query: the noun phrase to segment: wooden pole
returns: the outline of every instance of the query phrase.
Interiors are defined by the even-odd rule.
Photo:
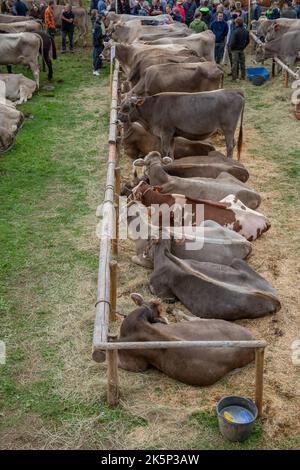
[[[112,321],[116,321],[116,316],[117,294],[117,271],[118,265],[117,261],[113,260],[109,262],[110,270],[110,311],[109,320]]]
[[[272,78],[276,77],[275,76],[275,67],[276,63],[274,59],[272,59]]]
[[[286,89],[287,88],[289,84],[289,75],[287,70],[285,70],[285,76],[284,81]]]
[[[108,381],[107,388],[107,400],[109,405],[114,406],[118,405],[119,395],[118,370],[118,355],[117,350],[107,351],[107,377]],[[115,335],[109,335],[109,341],[115,340],[117,336]]]
[[[258,416],[262,416],[263,394],[263,385],[264,363],[264,348],[259,348],[255,350],[255,366],[256,370],[255,389],[255,401],[258,411]]]
[[[115,170],[115,191],[114,198],[115,220],[115,237],[112,242],[112,251],[115,256],[119,255],[118,254],[119,234],[119,202],[121,181],[120,172],[120,167],[116,167]]]

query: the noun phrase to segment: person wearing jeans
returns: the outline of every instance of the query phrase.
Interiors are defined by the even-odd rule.
[[[69,42],[69,47],[71,52],[73,52],[73,48],[74,46],[73,42],[74,30],[74,15],[72,11],[72,6],[68,3],[62,12],[61,17],[62,24],[61,28],[62,32],[62,53],[66,52],[66,40],[68,36]]]
[[[219,64],[220,64],[223,58],[226,40],[228,32],[228,25],[226,21],[224,21],[223,13],[222,12],[218,12],[216,18],[216,20],[212,22],[211,27],[211,29],[215,36],[215,61]]]
[[[93,33],[93,75],[100,76],[100,71],[102,67],[102,59],[101,55],[103,48],[103,42],[105,34],[105,27],[101,16],[105,14],[102,12],[101,14],[97,13],[96,19],[94,24]]]

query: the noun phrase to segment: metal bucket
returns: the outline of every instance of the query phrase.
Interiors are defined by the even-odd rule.
[[[247,439],[251,433],[256,419],[257,419],[258,413],[257,407],[251,399],[245,397],[235,396],[225,396],[217,404],[216,408],[217,412],[220,432],[223,436],[230,441],[235,442],[241,442]]]

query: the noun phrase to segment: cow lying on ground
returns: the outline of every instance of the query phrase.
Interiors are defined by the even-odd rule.
[[[20,127],[24,120],[24,118],[23,114],[14,107],[6,104],[2,104],[0,101],[0,126],[5,128],[12,132],[16,133],[19,127]]]
[[[130,91],[127,97],[134,96],[143,97],[165,92],[189,92],[189,93],[214,90],[223,87],[224,72],[213,62],[201,62],[199,63],[173,63],[154,65],[147,68],[145,74],[135,86]]]
[[[164,156],[169,155],[173,158],[174,152],[174,137],[178,135],[193,140],[203,140],[219,130],[224,133],[228,158],[233,158],[234,140],[235,131],[240,117],[241,119],[237,150],[239,160],[242,147],[243,131],[243,116],[245,100],[243,91],[238,89],[222,89],[209,92],[191,93],[164,93],[139,99],[130,98],[121,105],[119,116],[121,121],[139,121],[153,134],[161,139],[161,151]]]
[[[233,320],[245,318],[257,318],[270,313],[276,313],[281,307],[275,291],[266,280],[253,270],[245,261],[234,259],[230,265],[222,265],[209,262],[199,262],[192,259],[181,260],[172,254],[170,248],[170,240],[161,240],[152,244],[154,264],[154,270],[150,278],[150,292],[162,299],[168,299],[177,298],[195,315],[200,317]]]
[[[249,174],[244,165],[239,162],[232,159],[228,159],[222,154],[216,151],[212,151],[206,156],[192,156],[174,160],[164,166],[165,171],[172,176],[179,176],[185,178],[201,177],[212,178],[217,178],[221,172],[226,172],[243,182],[247,181],[249,177]]]
[[[160,140],[158,137],[151,134],[138,122],[126,122],[124,125],[124,130],[122,142],[125,153],[131,158],[135,159],[140,156],[144,156],[153,151],[160,151]],[[190,141],[182,137],[175,137],[174,142],[174,159],[196,155],[208,155],[209,151],[214,151],[215,147],[208,141]]]
[[[132,202],[130,205],[130,214],[128,217],[129,230],[128,231],[130,239],[134,242],[136,254],[132,257],[132,261],[137,264],[147,268],[153,268],[153,254],[150,248],[152,243],[152,237],[158,238],[163,237],[171,240],[171,252],[177,257],[183,259],[192,259],[203,262],[209,261],[218,264],[231,264],[234,258],[245,259],[251,253],[251,244],[241,235],[210,220],[205,221],[198,227],[185,227],[184,232],[179,228],[160,228],[151,224],[148,219],[148,214],[145,214],[145,208],[141,203]],[[140,230],[136,233],[136,227],[138,223]]]
[[[255,59],[257,62],[261,62],[269,58],[277,57],[284,61],[289,67],[293,66],[297,58],[300,51],[300,29],[287,32],[278,38],[264,44],[258,44],[256,50]]]
[[[234,195],[248,207],[255,210],[261,202],[261,198],[259,194],[231,175],[227,173],[220,173],[217,178],[183,178],[175,176],[170,176],[164,169],[164,161],[170,162],[169,157],[162,159],[158,152],[151,152],[143,159],[138,159],[134,164],[138,166],[145,166],[145,173],[149,178],[149,183],[154,186],[160,185],[162,193],[177,193],[182,194],[192,199],[207,199],[215,201],[219,201],[230,194]]]
[[[0,34],[0,48],[1,52],[0,57],[0,65],[28,65],[31,69],[38,88],[39,85],[39,69],[38,58],[40,49],[43,47],[42,41],[39,35],[31,33],[19,33],[17,34]]]
[[[142,372],[151,367],[155,367],[170,377],[181,382],[191,385],[208,386],[219,380],[231,370],[242,367],[254,360],[254,351],[247,348],[240,349],[234,348],[223,350],[219,348],[212,349],[180,348],[182,349],[132,350],[118,350],[119,367],[134,372]],[[219,320],[192,319],[195,321],[189,321],[189,317],[185,317],[183,322],[167,324],[166,320],[162,315],[162,305],[157,301],[146,303],[140,295],[132,293],[131,297],[138,307],[123,320],[120,330],[119,342],[136,341],[149,341],[188,340],[192,341],[201,340],[211,341],[212,340],[243,341],[255,339],[247,329],[239,325]]]
[[[9,131],[5,128],[0,126],[0,154],[1,154],[11,149],[15,142],[15,133]]]
[[[29,99],[31,99],[32,95],[36,89],[36,83],[32,80],[25,77],[21,74],[0,74],[0,81],[5,83],[6,98],[12,101],[16,102],[16,104],[21,104]]]
[[[132,191],[132,199],[140,202],[147,207],[151,207],[152,224],[156,225],[167,224],[167,226],[184,226],[188,224],[193,226],[201,224],[205,220],[212,220],[223,226],[231,229],[243,235],[247,240],[252,241],[259,237],[270,228],[270,224],[262,214],[248,208],[237,199],[231,195],[219,202],[215,202],[207,200],[195,200],[179,194],[161,194],[159,186],[153,187],[142,180]]]

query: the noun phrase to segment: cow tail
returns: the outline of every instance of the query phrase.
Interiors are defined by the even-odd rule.
[[[237,150],[237,157],[238,161],[240,160],[242,148],[243,146],[243,120],[245,104],[245,101],[244,101],[242,110],[241,114],[240,127],[238,139]]]

